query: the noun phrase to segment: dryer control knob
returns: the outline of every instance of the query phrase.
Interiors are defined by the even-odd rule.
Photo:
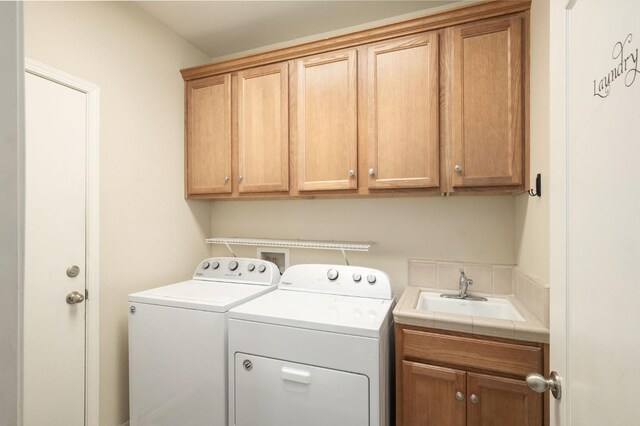
[[[209,262],[203,262],[202,267],[202,269],[206,269],[205,270],[209,268],[210,264]]]
[[[337,279],[339,275],[338,271],[335,269],[329,269],[327,273],[327,275],[328,279],[332,281]]]
[[[352,277],[354,282],[360,282],[362,278],[361,274],[357,273],[354,273]]]
[[[368,283],[372,285],[375,284],[376,280],[376,276],[374,275],[368,275],[367,278]]]
[[[258,266],[258,272],[262,273],[265,272],[266,268],[267,267],[263,264],[262,264]]]
[[[211,263],[211,268],[214,269],[218,269],[219,265],[219,262],[215,261]]]
[[[229,261],[228,267],[231,271],[235,271],[238,267],[238,262],[236,261],[231,261],[230,263]]]
[[[253,270],[254,272],[255,266],[255,265],[251,263],[247,266],[248,271],[252,272]]]

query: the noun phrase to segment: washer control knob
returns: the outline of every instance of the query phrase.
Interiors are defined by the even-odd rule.
[[[328,279],[332,281],[337,279],[339,275],[338,271],[335,269],[329,269],[327,273],[327,275]]]
[[[354,282],[360,282],[362,278],[361,274],[355,273],[354,273],[352,277]]]
[[[376,280],[376,276],[374,275],[368,275],[367,278],[368,283],[372,285],[375,284]]]
[[[258,266],[258,272],[262,273],[265,272],[266,268],[267,267],[263,264],[262,264]]]
[[[253,270],[254,272],[255,267],[256,266],[252,263],[250,263],[247,267],[248,271],[252,272]]]
[[[202,269],[206,269],[205,270],[209,268],[210,264],[210,263],[205,261],[204,263],[203,261],[202,268]]]
[[[230,263],[229,261],[228,267],[231,271],[235,271],[238,267],[238,262],[236,261],[231,261]]]
[[[220,265],[219,262],[215,261],[211,263],[211,268],[214,269],[218,269],[219,265]]]

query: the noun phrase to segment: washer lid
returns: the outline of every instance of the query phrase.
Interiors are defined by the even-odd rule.
[[[159,305],[217,312],[225,312],[245,301],[276,289],[275,285],[271,286],[231,283],[195,280],[190,280],[166,286],[135,293],[129,295],[129,301]]]
[[[279,289],[270,293],[241,305],[229,311],[229,317],[236,319],[330,332],[376,338],[380,337],[381,333],[390,322],[390,312],[393,305],[393,299],[379,299],[306,292]]]

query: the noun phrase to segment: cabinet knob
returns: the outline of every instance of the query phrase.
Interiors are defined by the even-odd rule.
[[[355,171],[353,170],[349,170],[349,176],[351,177],[355,176]]]
[[[229,180],[229,176],[224,176],[224,182],[228,182]]]
[[[460,401],[464,400],[464,394],[462,392],[458,391],[459,392],[456,392],[455,396],[456,400]]]
[[[470,397],[470,399],[471,403],[476,404],[478,404],[479,400],[478,396],[474,394],[473,393]]]
[[[375,169],[373,168],[371,168],[368,170],[368,174],[372,176],[375,175]]]
[[[243,180],[243,176],[241,175],[238,176],[238,181],[242,181]]]
[[[454,167],[454,170],[457,172],[462,172],[462,166],[458,164],[457,163]]]

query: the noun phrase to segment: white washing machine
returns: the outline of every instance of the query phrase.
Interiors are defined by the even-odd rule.
[[[390,426],[392,319],[393,298],[388,275],[378,270],[355,266],[297,265],[285,270],[277,290],[232,309],[229,313],[229,426]]]
[[[130,425],[135,426],[149,425],[160,426],[222,426],[227,424],[227,331],[228,309],[274,290],[280,278],[278,267],[270,262],[255,259],[233,258],[212,258],[199,263],[192,280],[129,295],[129,377]]]

